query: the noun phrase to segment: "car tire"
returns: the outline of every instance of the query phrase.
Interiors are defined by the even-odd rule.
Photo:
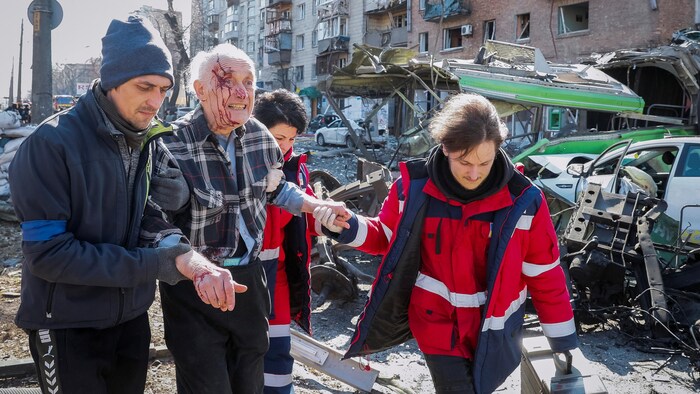
[[[325,139],[323,135],[322,134],[318,134],[316,138],[316,141],[319,146],[325,146]]]
[[[346,146],[351,149],[356,149],[357,147],[351,136],[347,136],[345,142],[346,142]]]

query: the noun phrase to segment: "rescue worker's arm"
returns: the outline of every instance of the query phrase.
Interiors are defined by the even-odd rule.
[[[349,211],[351,216],[347,222],[349,226],[347,229],[340,231],[328,221],[333,217],[327,214],[327,210],[319,209],[314,212],[314,218],[323,224],[326,229],[324,233],[341,243],[344,243],[361,251],[375,255],[379,254],[383,254],[387,251],[393,235],[393,230],[396,226],[400,217],[402,202],[399,201],[398,192],[400,182],[396,181],[391,187],[378,216],[373,218],[368,218]]]
[[[572,309],[565,276],[559,261],[559,252],[557,238],[544,197],[539,208],[531,220],[528,232],[528,241],[522,269],[522,273],[538,315],[544,334],[548,339],[553,352],[562,352],[573,349],[578,346]],[[524,216],[520,223],[527,223],[531,217]]]

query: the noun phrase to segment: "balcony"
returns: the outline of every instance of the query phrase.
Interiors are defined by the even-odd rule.
[[[208,15],[206,18],[207,24],[207,28],[210,33],[216,33],[219,29],[219,17],[218,13],[213,15]]]
[[[292,33],[282,33],[275,35],[265,37],[265,44],[266,52],[275,52],[281,50],[292,50]]]
[[[321,4],[317,5],[317,12],[319,20],[323,20],[331,18],[338,16],[345,16],[349,14],[348,9],[347,0],[334,0]]]
[[[374,30],[368,31],[365,37],[365,44],[376,47],[405,47],[407,44],[407,27],[401,27],[399,28],[395,28],[380,30]]]
[[[270,51],[267,47],[266,49],[268,60],[268,64],[272,66],[277,66],[290,63],[291,59],[291,50],[284,50]]]
[[[335,53],[328,53],[318,56],[316,60],[316,74],[319,79],[324,79],[324,77],[334,72],[334,66],[343,66],[347,63],[348,57],[348,53],[343,53],[337,52]]]
[[[267,36],[271,36],[286,33],[292,33],[292,26],[291,21],[287,20],[278,20],[267,24],[268,30]]]
[[[318,40],[318,54],[337,53],[339,52],[344,53],[349,53],[349,36],[341,36],[343,35],[339,36]]]
[[[289,0],[268,0],[268,8],[274,8],[286,5],[291,5],[293,1]]]
[[[423,20],[431,22],[438,22],[447,18],[455,16],[463,16],[471,14],[471,0],[429,0],[425,6],[425,10],[423,16]]]
[[[378,0],[373,0],[375,1],[370,1],[364,14],[380,14],[398,11],[407,9],[406,0],[386,0],[382,1]]]
[[[291,14],[290,10],[280,10],[268,9],[266,12],[265,19],[266,23],[272,23],[278,21],[291,21]]]

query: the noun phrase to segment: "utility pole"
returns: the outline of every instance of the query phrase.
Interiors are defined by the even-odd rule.
[[[19,58],[18,71],[18,75],[17,98],[17,102],[21,102],[22,94],[21,95],[22,75],[22,65],[23,43],[23,18],[21,24],[20,47]],[[14,68],[14,64],[13,62],[13,66]]]
[[[14,56],[12,62],[12,67],[10,84],[8,102],[8,109],[14,101],[13,97],[14,79]]]
[[[53,113],[52,108],[52,96],[51,41],[52,20],[53,14],[52,0],[34,0],[32,17],[33,31],[32,88],[32,120],[39,124]]]

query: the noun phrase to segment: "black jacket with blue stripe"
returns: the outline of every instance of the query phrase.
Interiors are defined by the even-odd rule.
[[[129,154],[124,136],[109,125],[91,90],[81,98],[73,108],[47,118],[20,147],[11,163],[9,175],[13,203],[23,231],[23,265],[20,306],[15,323],[24,329],[105,328],[130,320],[146,312],[154,300],[158,265],[156,250],[138,247],[141,220],[147,200],[151,158],[156,148],[155,139],[170,130],[160,124],[151,128],[139,154]],[[130,191],[124,158],[131,161],[134,183]]]

